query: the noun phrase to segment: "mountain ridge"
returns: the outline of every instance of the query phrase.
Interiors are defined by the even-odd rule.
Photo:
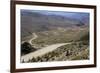
[[[49,30],[53,27],[79,27],[85,25],[84,23],[79,20],[66,17],[59,15],[48,15],[44,13],[45,14],[37,12],[33,12],[29,10],[28,12],[28,10],[24,10],[24,12],[22,9],[21,14],[21,27],[22,37],[25,36],[32,34],[34,32],[44,31]]]

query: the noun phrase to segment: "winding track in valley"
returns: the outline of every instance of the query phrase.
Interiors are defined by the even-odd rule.
[[[21,63],[24,59],[25,62],[28,61],[28,60],[33,58],[33,57],[37,58],[35,57],[41,56],[54,50],[61,46],[67,45],[68,44],[72,44],[70,43],[60,43],[56,44],[50,45],[49,46],[42,48],[41,49],[34,52],[32,52],[21,57]],[[31,42],[31,41],[30,40],[30,42]]]
[[[38,36],[37,37],[36,33],[32,33],[33,38],[30,39],[29,42],[32,46],[33,43],[31,42],[36,39]]]
[[[28,42],[32,45],[34,44],[31,42],[37,38],[39,37],[35,34],[37,33],[32,33],[32,37]],[[27,41],[22,41],[21,43],[23,44],[23,43]]]

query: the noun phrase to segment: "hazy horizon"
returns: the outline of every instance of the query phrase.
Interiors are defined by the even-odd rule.
[[[22,8],[21,13],[33,12],[32,13],[36,12],[34,13],[39,13],[45,15],[57,15],[70,18],[82,20],[85,18],[89,20],[89,18],[90,14],[85,12],[74,12],[60,11],[55,11],[41,10],[27,10],[23,9]]]

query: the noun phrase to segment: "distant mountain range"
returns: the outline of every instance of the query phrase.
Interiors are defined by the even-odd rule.
[[[60,11],[54,11],[40,10],[22,10],[21,12],[25,14],[26,12],[26,14],[29,13],[33,12],[34,14],[34,12],[37,13],[45,15],[51,15],[56,16],[60,16],[69,18],[79,20],[85,24],[89,24],[89,15],[90,17],[89,13],[83,12],[84,13],[80,12],[68,12],[62,11],[64,12]]]
[[[55,27],[79,27],[85,25],[89,25],[89,14],[87,13],[78,13],[64,12],[46,11],[39,11],[35,10],[37,11],[29,10],[21,10],[21,29],[22,37],[24,37],[33,33],[33,32],[37,32],[42,31],[49,30]]]

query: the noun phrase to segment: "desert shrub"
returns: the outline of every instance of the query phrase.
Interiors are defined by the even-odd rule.
[[[33,57],[31,60],[31,62],[36,62],[36,58]]]
[[[36,48],[32,47],[33,46],[29,43],[27,42],[23,42],[25,43],[21,44],[21,55],[23,55],[27,54],[36,50]]]

